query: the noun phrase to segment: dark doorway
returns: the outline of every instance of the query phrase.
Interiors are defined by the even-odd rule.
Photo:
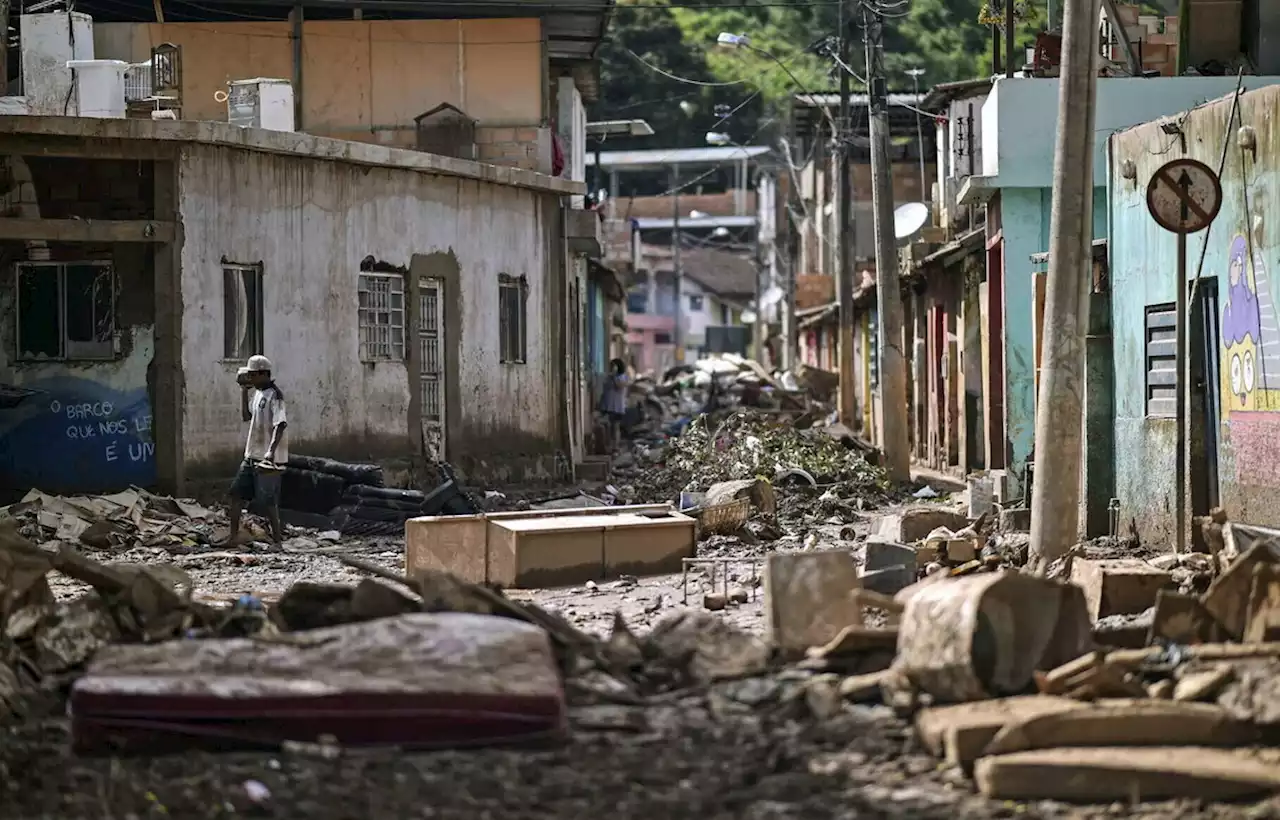
[[[1221,376],[1220,370],[1219,295],[1217,278],[1199,279],[1191,291],[1188,344],[1191,392],[1189,413],[1191,422],[1189,464],[1191,491],[1191,513],[1196,516],[1206,515],[1219,504],[1218,448],[1219,443]],[[1199,528],[1193,527],[1193,541],[1199,549],[1203,549]]]

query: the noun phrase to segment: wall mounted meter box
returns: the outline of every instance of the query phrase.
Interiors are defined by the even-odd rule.
[[[229,82],[227,96],[228,122],[234,125],[280,131],[294,131],[294,96],[290,81],[281,79],[256,78]]]

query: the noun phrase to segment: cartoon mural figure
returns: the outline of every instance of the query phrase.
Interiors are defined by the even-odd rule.
[[[1248,250],[1248,241],[1244,235],[1238,234],[1232,239],[1228,261],[1228,286],[1227,303],[1223,310],[1221,330],[1230,399],[1226,406],[1231,409],[1248,409],[1256,381],[1256,363],[1261,340],[1260,316],[1255,275]]]

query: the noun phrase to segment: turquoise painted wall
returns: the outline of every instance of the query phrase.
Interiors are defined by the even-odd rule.
[[[983,106],[983,175],[999,179],[992,184],[1002,188],[1049,188],[1052,182],[1058,111],[1059,80],[1050,78],[1000,78]],[[1095,130],[1094,185],[1100,187],[1107,186],[1106,145],[1111,133],[1174,114],[1233,93],[1238,82],[1235,76],[1214,77],[1102,78],[1097,83]],[[1279,83],[1280,77],[1245,77],[1245,89],[1252,90]]]
[[[1194,279],[1201,250],[1206,249],[1202,276],[1218,285],[1217,336],[1208,340],[1219,374],[1211,392],[1220,410],[1216,453],[1220,502],[1232,520],[1280,527],[1280,127],[1272,123],[1280,101],[1280,88],[1268,88],[1242,97],[1239,119],[1228,127],[1229,100],[1191,112],[1182,126],[1187,136],[1188,155],[1216,169],[1225,137],[1229,145],[1222,181],[1224,195],[1221,212],[1209,230],[1188,239],[1188,279]],[[1153,124],[1116,135],[1110,147],[1113,167],[1131,159],[1138,173],[1133,181],[1111,170],[1110,255],[1114,339],[1116,487],[1124,523],[1133,522],[1144,542],[1163,546],[1174,539],[1176,425],[1172,419],[1147,416],[1146,308],[1175,301],[1177,293],[1176,238],[1153,223],[1145,202],[1148,181],[1164,162],[1185,156],[1176,148],[1166,154],[1150,150],[1170,140]],[[1257,154],[1237,146],[1240,124],[1255,128]],[[1192,350],[1204,339],[1189,338]]]
[[[1021,492],[1026,464],[1032,453],[1035,427],[1034,331],[1034,274],[1038,267],[1030,261],[1033,254],[1048,250],[1052,203],[1052,190],[1047,188],[1014,188],[1001,191],[1002,230],[1005,244],[1005,346],[1006,434],[1010,444],[1010,456],[1007,468],[1014,493]],[[1107,192],[1104,186],[1094,191],[1094,239],[1107,237]]]
[[[1034,295],[1030,255],[1048,250],[1053,165],[1057,125],[1059,80],[1044,78],[1000,78],[984,104],[982,114],[984,187],[1000,189],[1005,243],[1005,359],[1006,435],[1010,444],[1009,470],[1011,491],[1020,494],[1026,463],[1031,453],[1034,436]],[[1233,77],[1103,78],[1097,84],[1094,169],[1094,238],[1108,238],[1107,183],[1107,143],[1111,134],[1165,116],[1172,115],[1234,92],[1238,80]],[[1280,77],[1246,77],[1245,89],[1256,89],[1280,84]],[[1166,151],[1171,138],[1164,136],[1150,140],[1148,151]]]

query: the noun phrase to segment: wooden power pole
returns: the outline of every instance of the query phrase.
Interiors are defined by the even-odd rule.
[[[853,299],[856,262],[852,224],[852,193],[849,135],[851,90],[849,72],[843,69],[840,73],[840,95],[838,117],[832,135],[839,185],[836,201],[835,273],[837,277],[839,313],[839,338],[838,343],[840,392],[838,404],[840,421],[851,429],[855,427],[855,395],[856,371],[853,350],[853,341],[855,330],[853,318]],[[850,44],[849,31],[848,0],[842,0],[839,9],[839,58],[848,66]],[[872,431],[867,431],[867,439],[875,440]]]
[[[1036,463],[1032,497],[1030,563],[1039,573],[1070,550],[1077,541],[1081,479],[1083,407],[1083,358],[1092,256],[1093,173],[1098,21],[1100,0],[1067,0],[1064,12],[1064,33],[1053,178],[1052,204],[1041,371],[1035,426]]]
[[[894,207],[890,160],[887,86],[883,61],[883,22],[878,11],[863,3],[864,39],[868,77],[871,161],[877,287],[879,392],[877,417],[882,435],[883,464],[891,481],[904,483],[910,479],[906,362],[903,349],[903,313],[896,236],[894,230]]]

